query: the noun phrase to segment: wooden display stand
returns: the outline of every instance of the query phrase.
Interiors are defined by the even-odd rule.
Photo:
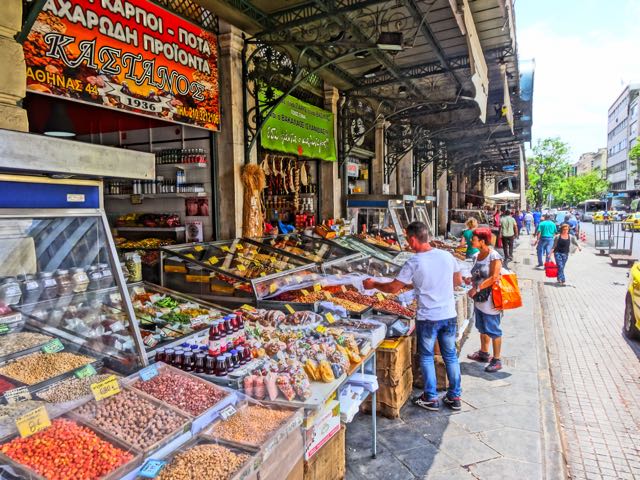
[[[304,480],[340,480],[345,477],[346,467],[345,427],[341,426],[340,431],[336,434],[309,460],[304,462],[304,475],[298,478]],[[290,474],[287,480],[295,480]],[[298,471],[297,465],[292,474]]]
[[[412,337],[402,337],[398,339],[384,341],[377,350],[377,373],[379,388],[377,395],[377,410],[379,414],[388,418],[399,418],[400,410],[411,396],[413,382],[411,346]],[[362,404],[361,411],[371,413],[371,404],[368,400]]]

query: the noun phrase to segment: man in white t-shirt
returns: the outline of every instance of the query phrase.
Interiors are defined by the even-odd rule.
[[[442,356],[445,362],[449,384],[447,393],[443,399],[444,404],[455,410],[461,410],[461,377],[456,347],[457,329],[457,320],[454,296],[454,288],[462,283],[462,279],[459,266],[456,260],[449,252],[433,248],[429,245],[430,236],[427,226],[421,222],[413,222],[406,229],[408,245],[416,252],[405,264],[395,280],[388,282],[380,282],[370,278],[364,281],[364,287],[369,290],[374,288],[387,293],[396,293],[408,285],[413,285],[418,302],[418,308],[416,318],[416,330],[421,367],[424,378],[424,394],[412,400],[414,404],[428,410],[439,411],[440,403],[436,388],[437,383],[434,362],[434,346],[437,338]]]

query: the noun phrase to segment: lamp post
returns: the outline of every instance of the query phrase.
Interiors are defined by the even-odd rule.
[[[542,211],[543,201],[543,176],[545,172],[546,168],[543,164],[538,167],[538,172],[540,176],[539,181],[539,194],[540,202],[539,206],[541,212]]]

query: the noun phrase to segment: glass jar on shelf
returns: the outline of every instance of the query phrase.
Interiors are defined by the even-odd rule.
[[[73,291],[73,284],[72,279],[70,273],[68,269],[58,269],[55,273],[55,278],[58,288],[58,296],[70,295]]]
[[[72,287],[74,293],[84,293],[88,289],[90,282],[89,278],[84,268],[80,267],[75,267],[70,270],[71,275],[71,279],[73,284],[73,289]]]

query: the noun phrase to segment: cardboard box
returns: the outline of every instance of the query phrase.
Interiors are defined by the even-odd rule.
[[[377,358],[376,358],[378,382],[381,384],[392,385],[397,385],[401,380],[405,371],[411,366],[411,353],[412,337],[402,337],[392,342],[387,343],[387,341],[383,342],[377,350]]]
[[[314,457],[304,463],[304,480],[340,480],[345,477],[346,469],[345,427],[340,427],[336,433],[317,453]]]
[[[448,383],[447,384],[446,367],[444,361],[440,355],[436,355],[434,358],[434,363],[436,372],[437,390],[446,390]],[[424,381],[419,361],[419,356],[416,354],[414,358],[413,371],[413,386],[420,389],[424,389]]]
[[[304,476],[304,465],[305,463],[303,458],[300,459],[291,470],[285,480],[303,480]]]
[[[329,405],[321,414],[316,417],[316,420],[312,426],[303,431],[305,439],[305,449],[304,457],[307,461],[314,456],[340,429],[340,403],[334,399]]]
[[[411,368],[407,368],[402,375],[400,379],[395,385],[387,384],[381,382],[377,393],[376,402],[377,413],[388,418],[398,418],[400,415],[400,411],[411,396],[413,389],[413,376]],[[361,411],[367,413],[371,413],[371,396],[362,404]]]
[[[265,458],[258,472],[258,480],[281,480],[284,478],[301,479],[303,468],[304,441],[301,428],[297,427],[292,430],[271,452],[265,452]],[[299,473],[294,472],[299,464]]]

